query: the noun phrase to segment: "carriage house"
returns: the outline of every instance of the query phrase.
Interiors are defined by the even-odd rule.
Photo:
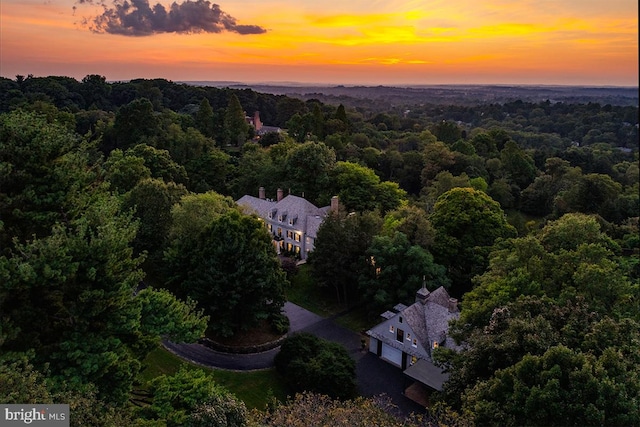
[[[384,360],[402,369],[407,376],[426,385],[434,390],[441,390],[443,382],[447,379],[447,375],[432,363],[432,351],[441,346],[457,349],[456,343],[448,336],[448,324],[450,320],[459,318],[459,314],[456,299],[451,297],[442,286],[430,293],[424,285],[416,294],[416,302],[409,306],[402,304],[396,305],[393,311],[388,311],[382,314],[383,321],[366,333],[369,337],[369,351],[377,355]]]

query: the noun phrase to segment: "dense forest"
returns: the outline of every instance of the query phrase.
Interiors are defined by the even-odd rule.
[[[353,106],[238,89],[180,84],[161,79],[108,82],[100,75],[83,78],[16,76],[15,80],[0,78],[0,399],[3,403],[70,402],[74,425],[277,425],[310,411],[339,426],[338,412],[362,419],[375,413],[382,425],[634,425],[640,424],[640,315],[638,106],[517,100],[469,105],[420,102],[398,106]],[[461,317],[451,328],[463,351],[438,350],[438,360],[451,374],[432,416],[401,421],[383,414],[383,408],[366,398],[341,403],[309,394],[272,408],[269,416],[248,414],[243,403],[223,388],[187,372],[153,381],[150,406],[137,407],[132,396],[145,357],[165,339],[192,343],[203,336],[229,338],[267,322],[278,333],[286,332],[287,320],[281,313],[291,273],[276,255],[269,234],[257,218],[245,214],[233,201],[246,194],[256,195],[260,186],[273,195],[279,187],[323,207],[337,194],[342,209],[322,224],[309,262],[314,283],[344,307],[365,307],[372,318],[400,302],[410,303],[425,276],[430,290],[442,285],[461,300]],[[260,134],[247,121],[257,111],[263,123],[281,130]]]

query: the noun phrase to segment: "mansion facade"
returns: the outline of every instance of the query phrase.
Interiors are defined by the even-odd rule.
[[[275,200],[266,198],[265,189],[260,187],[258,197],[246,195],[237,200],[237,204],[247,213],[256,215],[261,219],[272,236],[274,245],[278,254],[288,254],[305,261],[307,256],[314,248],[317,232],[322,222],[329,212],[338,209],[338,199],[335,195],[331,201],[331,205],[319,208],[302,197],[291,195],[284,196],[283,190],[278,188]]]

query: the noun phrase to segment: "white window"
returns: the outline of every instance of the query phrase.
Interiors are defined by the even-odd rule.
[[[393,325],[390,325],[389,330],[390,333],[394,333],[395,329]]]
[[[409,333],[406,334],[406,339],[409,341],[411,341],[411,334]]]
[[[412,342],[412,347],[416,347],[417,349],[417,339],[414,338]]]

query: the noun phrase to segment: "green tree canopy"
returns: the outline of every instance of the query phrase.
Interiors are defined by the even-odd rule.
[[[294,193],[299,194],[304,193],[305,198],[321,205],[325,204],[332,195],[324,194],[325,190],[330,185],[330,174],[336,163],[336,156],[334,150],[328,147],[324,143],[312,142],[308,142],[303,144],[298,145],[289,152],[286,159],[286,174],[288,182],[286,188],[291,188]],[[318,203],[322,196],[323,203]]]
[[[111,188],[115,191],[122,194],[134,188],[138,182],[151,176],[151,172],[149,168],[145,166],[145,162],[144,158],[129,154],[129,150],[125,153],[119,149],[115,149],[110,154],[104,165],[106,178],[109,183]]]
[[[357,393],[355,363],[345,348],[339,344],[324,340],[307,333],[300,333],[286,339],[283,343],[280,351],[276,356],[275,361],[276,369],[296,392],[307,391],[317,392],[335,398],[345,399],[355,397]]]
[[[334,288],[337,301],[347,305],[356,297],[357,285],[361,270],[365,265],[366,251],[381,226],[381,219],[375,213],[356,213],[347,215],[341,214],[330,214],[323,222],[319,228],[313,250],[309,255],[308,260],[313,267],[314,275],[319,286],[323,288]]]
[[[0,243],[3,248],[10,247],[13,236],[20,241],[37,236],[47,235],[54,223],[74,216],[78,211],[73,207],[78,203],[86,203],[96,184],[98,169],[91,159],[97,157],[94,150],[66,128],[56,123],[50,123],[41,115],[17,111],[0,115],[0,217],[4,227]]]
[[[525,151],[520,148],[516,142],[512,141],[508,141],[505,146],[501,151],[500,157],[502,165],[507,177],[521,189],[525,189],[535,178],[537,173],[537,169],[533,160]]]
[[[360,212],[379,209],[385,212],[399,207],[406,199],[406,192],[400,189],[396,183],[386,181],[381,183],[379,178],[373,170],[355,163],[349,162],[338,162],[332,172],[332,181],[334,194],[338,194],[341,202],[347,210],[353,210]]]
[[[229,97],[228,105],[224,117],[224,122],[225,140],[230,144],[237,146],[241,145],[246,141],[248,136],[249,126],[245,118],[245,113],[237,96],[232,93]]]
[[[428,251],[417,245],[411,245],[405,235],[397,231],[392,237],[382,236],[375,236],[366,253],[366,267],[362,268],[363,273],[359,280],[359,286],[362,292],[362,300],[367,306],[371,314],[377,315],[391,308],[398,303],[410,304],[413,300],[416,292],[426,278],[431,291],[441,286],[449,287],[449,281],[445,274],[445,268],[434,263],[433,258]]]
[[[176,183],[183,184],[187,183],[187,173],[184,166],[177,164],[172,158],[167,150],[161,150],[146,144],[139,144],[126,151],[125,155],[132,155],[144,159],[144,166],[148,168],[151,173],[151,177],[161,179],[167,182],[171,181]]]
[[[124,195],[123,209],[133,209],[135,218],[140,219],[139,228],[134,242],[134,246],[137,252],[147,251],[152,260],[158,261],[165,249],[171,224],[171,209],[187,191],[182,185],[178,185],[172,182],[167,183],[157,179],[147,179],[141,181],[130,191]]]
[[[457,289],[465,289],[473,276],[483,271],[487,264],[489,252],[496,239],[501,238],[514,237],[516,233],[515,228],[508,223],[499,204],[483,192],[469,188],[453,188],[439,197],[429,218],[436,231],[436,239],[433,246],[433,252],[436,262],[446,267],[454,286],[462,286]]]
[[[143,412],[147,418],[163,421],[168,426],[177,426],[246,427],[247,411],[245,405],[225,389],[214,382],[212,378],[201,369],[190,369],[182,368],[173,375],[162,375],[151,381],[151,392],[153,396],[153,400],[149,408]]]
[[[147,98],[138,98],[123,106],[117,111],[114,126],[114,132],[116,143],[116,148],[126,149],[140,143],[145,143],[153,145],[158,132],[158,119],[155,114],[153,104]]]
[[[418,245],[428,250],[434,241],[435,235],[435,231],[429,220],[426,212],[419,207],[410,205],[405,205],[387,213],[384,218],[384,224],[382,230],[382,235],[391,236],[397,231],[401,232],[408,238],[412,245]]]
[[[236,206],[235,202],[229,197],[224,196],[215,192],[211,191],[206,193],[185,195],[172,207],[171,212],[172,222],[171,220],[170,237],[173,243],[180,242],[180,244],[186,244],[197,239],[200,233],[216,219]]]
[[[239,211],[231,209],[216,218],[206,226],[202,230],[193,240],[182,240],[178,235],[173,247],[165,256],[171,281],[181,294],[196,300],[205,313],[211,317],[209,328],[213,333],[222,336],[230,336],[237,332],[257,326],[259,321],[279,316],[284,302],[284,288],[287,282],[279,263],[270,236],[260,220],[255,217],[241,214]]]
[[[592,310],[602,313],[630,314],[637,310],[634,295],[638,295],[638,286],[632,284],[626,274],[626,270],[613,251],[618,246],[601,229],[595,218],[581,214],[567,214],[558,220],[549,223],[536,235],[506,240],[496,246],[490,257],[489,267],[486,272],[476,278],[474,289],[464,295],[463,301],[465,309],[461,312],[462,323],[476,327],[486,323],[494,310],[522,295],[547,296],[558,301],[579,296],[589,302]]]
[[[200,104],[195,116],[195,120],[196,128],[205,136],[209,138],[214,138],[216,131],[216,126],[214,113],[210,103],[207,98],[203,98]]]
[[[526,296],[518,299],[494,310],[489,321],[475,326],[471,333],[465,334],[465,347],[459,354],[445,349],[436,356],[447,360],[451,376],[444,389],[444,396],[449,403],[461,407],[483,424],[494,425],[568,425],[561,412],[556,412],[556,421],[547,419],[555,410],[543,415],[544,407],[538,399],[543,395],[538,393],[548,386],[560,393],[553,394],[554,408],[572,407],[572,411],[578,411],[580,396],[584,396],[583,416],[593,409],[598,413],[599,422],[580,418],[576,425],[607,424],[618,425],[612,419],[636,419],[637,415],[637,369],[639,328],[636,321],[626,318],[618,320],[592,311],[589,302],[582,298],[558,302],[546,297]],[[570,369],[566,366],[555,367],[551,364],[529,365],[527,370],[516,374],[528,358],[542,361],[551,349],[561,347],[579,358],[578,365]],[[573,383],[566,377],[562,380],[555,374],[572,375],[581,373],[594,377],[587,383]],[[462,319],[454,324],[454,335],[466,321]],[[596,367],[598,359],[610,361],[604,366]],[[592,380],[601,383],[594,390]],[[618,414],[609,408],[619,408]],[[603,385],[607,391],[598,392]],[[539,417],[533,414],[541,410]],[[463,301],[463,315],[466,308]]]
[[[99,160],[97,153],[64,128],[48,124],[38,116],[17,113],[2,117],[3,130],[12,129],[3,140],[3,167],[19,172],[10,176],[17,184],[2,201],[3,217],[8,226],[0,226],[0,241],[5,243],[0,258],[0,347],[2,353],[25,354],[37,370],[43,371],[53,383],[65,385],[71,392],[82,393],[91,387],[104,402],[121,403],[127,400],[134,379],[139,371],[140,361],[160,338],[153,330],[142,328],[142,300],[135,297],[135,292],[144,276],[140,268],[142,260],[134,255],[132,245],[138,226],[130,212],[123,212],[119,197],[109,193],[101,179],[97,164],[90,162]],[[171,307],[155,304],[154,313],[161,315]],[[33,182],[22,186],[20,180],[32,175]],[[20,204],[7,212],[7,200]],[[35,148],[28,153],[20,150],[31,145]],[[26,230],[31,236],[22,236]]]
[[[474,414],[476,422],[483,425],[517,426],[528,425],[565,426],[635,425],[640,421],[640,411],[637,398],[640,393],[640,371],[636,361],[632,362],[613,349],[608,349],[599,357],[581,353],[563,346],[550,347],[543,355],[526,355],[514,365],[497,373],[492,379],[478,384],[465,395],[465,408]]]

